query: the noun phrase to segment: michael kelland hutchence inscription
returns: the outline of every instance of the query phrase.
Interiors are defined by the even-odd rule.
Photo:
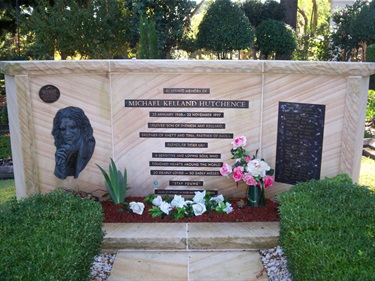
[[[154,99],[140,99],[134,100],[125,100],[125,107],[165,107],[178,108],[182,107],[199,108],[249,108],[249,101],[239,100],[186,100],[188,99],[180,100],[176,100]]]
[[[294,184],[297,182],[303,182],[312,179],[320,179],[324,127],[325,113],[325,105],[298,103],[280,102],[279,107],[277,144],[275,181],[290,184]]]
[[[152,161],[149,161],[150,175],[156,177],[184,177],[184,180],[169,180],[169,187],[180,187],[180,189],[170,189],[166,190],[155,188],[155,194],[185,194],[194,195],[193,187],[204,187],[204,181],[198,178],[215,177],[221,176],[219,170],[222,165],[221,157],[221,153],[199,153],[193,149],[205,149],[209,148],[209,142],[195,141],[176,141],[179,139],[233,139],[233,133],[223,132],[227,127],[225,122],[220,122],[224,117],[224,112],[219,109],[249,109],[249,101],[245,100],[180,99],[128,99],[124,101],[125,108],[156,108],[149,112],[150,121],[145,126],[153,131],[139,131],[139,138],[177,139],[172,141],[166,141],[163,146],[172,152],[151,152]],[[210,88],[163,88],[163,94],[169,95],[210,94]],[[199,111],[199,108],[219,108],[216,112]],[[199,119],[203,122],[180,122],[185,118]],[[155,118],[164,119],[167,122],[154,122]],[[183,111],[173,110],[168,112],[168,108],[173,108],[184,109]],[[219,122],[210,122],[209,118],[215,118]],[[184,148],[183,152],[178,152],[180,148]],[[164,131],[171,128],[174,131]],[[158,108],[164,108],[160,112]],[[175,121],[179,118],[179,122]],[[158,182],[157,179],[154,184]]]

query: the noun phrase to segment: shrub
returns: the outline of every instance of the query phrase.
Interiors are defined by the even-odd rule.
[[[374,121],[375,111],[375,90],[369,90],[368,93],[368,98],[366,110],[366,120],[370,121]]]
[[[12,153],[11,155],[10,135],[8,134],[6,135],[0,135],[0,159],[4,158],[11,157]]]
[[[369,62],[375,62],[375,44],[367,46],[366,53],[366,61]],[[374,74],[370,76],[370,83],[369,88],[373,90],[375,90],[375,76]]]
[[[375,193],[368,189],[348,182],[346,177],[336,178],[337,179],[314,180],[298,184],[277,197],[280,203],[280,241],[288,260],[288,268],[295,280],[373,280],[375,273],[375,269],[373,265],[375,261]]]
[[[219,58],[224,59],[228,53],[234,50],[246,49],[251,47],[253,43],[254,33],[249,21],[249,20],[237,4],[229,0],[217,0],[212,3],[207,11],[206,15],[203,18],[198,28],[199,30],[197,36],[197,44],[199,48],[203,48],[217,53]]]
[[[7,107],[6,105],[2,107],[0,118],[0,122],[6,124],[7,126],[9,122],[8,117]]]
[[[268,19],[261,22],[261,23],[256,29],[256,41],[255,45],[257,49],[261,51],[261,52],[265,57],[266,60],[269,55],[277,54],[278,55],[289,55],[295,50],[297,46],[297,42],[296,38],[295,33],[292,28],[283,22],[275,20]]]
[[[95,256],[99,253],[101,244],[103,238],[102,225],[103,216],[101,206],[98,202],[90,200],[83,200],[70,194],[58,190],[48,194],[38,194],[22,200],[10,202],[6,209],[0,212],[0,277],[4,280],[89,280],[90,268]]]

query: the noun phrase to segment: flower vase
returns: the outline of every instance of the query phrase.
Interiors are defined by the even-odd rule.
[[[259,186],[248,186],[248,204],[249,206],[258,207],[262,207],[266,205],[264,193],[264,189]]]

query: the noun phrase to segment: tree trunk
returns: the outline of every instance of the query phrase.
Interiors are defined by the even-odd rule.
[[[304,34],[308,33],[307,32],[308,23],[308,19],[305,12],[302,9],[298,8],[298,12],[300,13],[304,20],[303,28],[304,30]]]
[[[312,24],[311,28],[311,32],[312,36],[315,36],[316,32],[318,17],[318,8],[316,0],[312,0],[313,6],[312,6],[311,23]]]
[[[284,6],[286,11],[285,16],[284,22],[291,26],[294,30],[296,30],[297,12],[298,0],[280,0],[281,5],[283,5]]]
[[[284,6],[286,11],[285,15],[284,22],[289,25],[296,31],[297,15],[298,0],[280,0],[280,4]],[[276,53],[276,59],[279,60],[289,60],[291,59],[291,55],[277,55]]]

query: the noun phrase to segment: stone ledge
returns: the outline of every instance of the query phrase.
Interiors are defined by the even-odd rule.
[[[255,250],[276,247],[279,243],[279,222],[247,222],[243,223],[138,223],[108,223],[104,224],[104,228],[106,235],[103,241],[102,248],[110,250],[117,249],[172,250],[188,250],[186,251],[201,249],[250,249]]]
[[[0,180],[10,179],[14,179],[14,177],[13,166],[0,166]]]

